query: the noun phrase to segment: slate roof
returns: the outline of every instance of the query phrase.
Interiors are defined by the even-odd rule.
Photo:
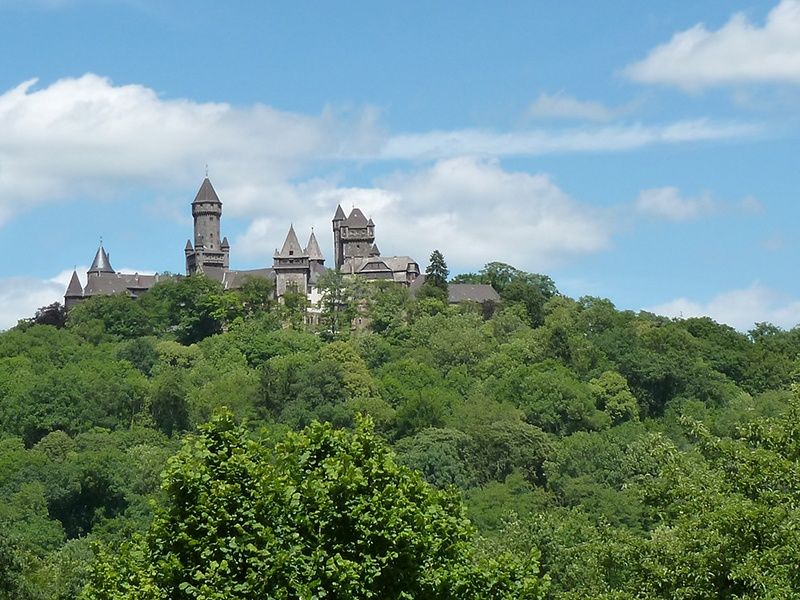
[[[110,263],[109,257],[101,243],[98,249],[88,273],[113,273],[115,272]]]
[[[312,231],[307,245],[305,251],[311,261],[317,260],[325,260],[315,236],[314,232]]]
[[[367,219],[359,208],[353,208],[350,214],[344,222],[343,225],[352,228],[362,228],[367,227],[369,223]]]
[[[448,284],[448,301],[451,303],[458,303],[463,301],[483,303],[488,301],[495,302],[500,302],[500,297],[496,290],[489,284]]]
[[[337,209],[333,218],[333,221],[345,220],[345,214],[341,207],[341,205],[337,205]]]
[[[137,273],[132,274],[126,273],[104,273],[97,275],[90,275],[87,279],[87,284],[83,291],[83,296],[107,295],[127,292],[134,296],[141,292],[146,291],[159,281],[165,279],[157,275],[141,275]]]
[[[280,252],[276,252],[275,256],[276,258],[303,257],[307,256],[304,250],[300,245],[292,224],[289,230],[286,239]]]
[[[208,177],[206,177],[203,181],[199,190],[193,202],[194,203],[212,202],[222,204]]]
[[[348,257],[342,266],[341,271],[346,274],[360,274],[368,278],[373,275],[377,278],[387,278],[379,276],[382,274],[391,273],[391,279],[398,282],[405,283],[409,272],[415,273],[419,273],[419,268],[416,262],[409,256],[374,256],[370,257]]]
[[[454,284],[448,284],[448,302],[452,304],[457,304],[461,302],[474,302],[481,303],[489,301],[494,302],[500,302],[501,298],[495,289],[490,284]],[[410,290],[413,296],[421,288],[426,279],[426,274],[421,274],[410,286]]]
[[[83,289],[81,285],[76,271],[74,270],[67,289],[64,296],[75,297],[79,297],[83,295]]]
[[[224,274],[222,281],[225,289],[238,289],[244,282],[247,277],[261,277],[274,281],[276,277],[275,272],[272,268],[259,268],[261,269],[227,271]]]

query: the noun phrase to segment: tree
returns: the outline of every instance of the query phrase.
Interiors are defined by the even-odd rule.
[[[356,299],[353,293],[352,287],[341,272],[337,270],[327,270],[319,279],[317,285],[321,295],[320,306],[321,310],[320,319],[323,326],[323,334],[330,339],[336,339],[344,333],[349,333],[351,323],[357,312]]]
[[[448,297],[447,293],[449,272],[444,258],[439,250],[434,250],[431,255],[429,264],[426,269],[425,274],[425,280],[417,294],[420,299],[430,298],[436,298],[447,302]]]
[[[30,320],[31,324],[50,325],[59,328],[63,328],[66,323],[66,310],[64,306],[58,302],[56,302],[38,309],[37,310],[34,317]]]
[[[391,452],[373,431],[369,420],[360,420],[354,434],[317,423],[273,447],[264,441],[251,441],[228,413],[221,413],[181,450],[167,468],[163,485],[170,502],[156,517],[146,538],[125,549],[101,554],[83,598],[94,600],[110,598],[183,598],[388,599],[542,599],[547,583],[538,577],[534,554],[522,561],[507,554],[479,563],[472,542],[473,532],[455,492],[433,490],[417,473],[397,465]]]

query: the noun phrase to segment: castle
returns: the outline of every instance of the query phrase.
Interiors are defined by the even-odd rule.
[[[187,240],[184,250],[187,275],[202,274],[222,283],[225,289],[237,289],[247,277],[262,277],[273,281],[275,297],[280,298],[289,290],[305,293],[312,307],[318,304],[320,297],[317,285],[320,276],[326,272],[325,260],[313,231],[305,247],[301,245],[292,225],[280,250],[275,250],[272,267],[248,270],[230,270],[230,245],[226,237],[221,236],[222,203],[207,176],[203,181],[191,206],[194,223],[194,241]],[[334,240],[334,266],[343,273],[371,280],[390,280],[408,286],[420,275],[418,264],[409,256],[381,256],[375,241],[375,226],[372,219],[367,219],[359,208],[353,208],[348,217],[339,205],[332,220]],[[65,307],[69,309],[82,300],[91,296],[124,293],[136,297],[164,278],[158,275],[143,275],[116,272],[111,265],[110,257],[101,242],[91,266],[87,272],[87,286],[82,286],[76,270],[72,275],[64,297]]]

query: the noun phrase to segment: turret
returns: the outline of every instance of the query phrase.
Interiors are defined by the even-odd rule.
[[[276,250],[274,255],[273,268],[276,274],[276,296],[282,297],[287,290],[293,288],[300,293],[307,294],[309,266],[309,256],[299,243],[294,229],[291,225],[284,243],[280,251]]]
[[[76,270],[74,270],[64,296],[64,305],[66,310],[70,309],[81,300],[83,299],[83,288],[80,283]]]
[[[220,271],[229,267],[229,246],[226,240],[220,237],[220,221],[222,213],[222,204],[207,175],[201,185],[192,204],[192,214],[194,221],[194,246],[188,241],[185,250],[187,275],[205,271],[205,267],[213,267],[208,272]]]
[[[114,274],[115,272],[111,265],[109,256],[106,252],[101,242],[90,268],[87,272],[87,276],[96,276],[102,274],[100,273]]]
[[[340,268],[343,263],[340,229],[342,223],[345,219],[345,214],[340,205],[338,205],[332,221],[334,244],[334,264],[335,268]]]

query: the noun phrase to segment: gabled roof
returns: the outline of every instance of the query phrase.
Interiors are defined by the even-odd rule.
[[[345,214],[341,207],[341,205],[337,205],[337,209],[333,218],[333,221],[345,220]]]
[[[194,203],[202,203],[206,202],[221,203],[218,196],[207,176],[203,181],[199,190],[193,202]]]
[[[115,272],[110,263],[109,257],[101,243],[96,254],[88,273],[115,273]]]
[[[367,219],[361,210],[357,208],[353,208],[350,214],[344,222],[344,226],[345,225],[349,227],[356,228],[367,227],[369,223]]]
[[[305,257],[307,256],[304,250],[300,245],[292,224],[289,230],[286,239],[280,252],[275,255],[278,258],[299,257]]]
[[[67,289],[65,293],[65,297],[79,297],[83,295],[83,289],[81,285],[76,271],[74,270]]]
[[[324,261],[324,257],[322,253],[313,231],[312,231],[307,245],[305,251],[308,256],[310,260],[320,260]]]

